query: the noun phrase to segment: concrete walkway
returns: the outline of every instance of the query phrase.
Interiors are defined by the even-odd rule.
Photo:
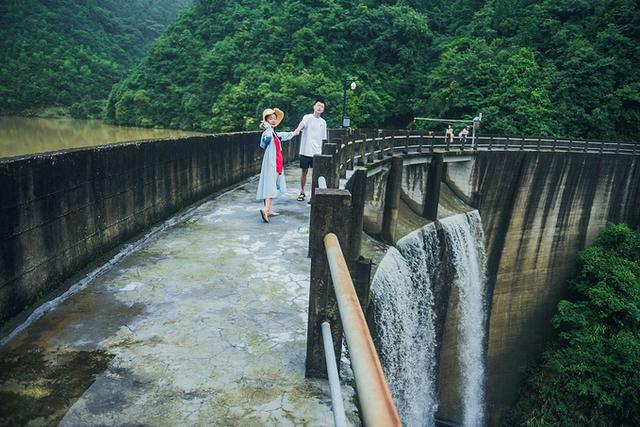
[[[298,168],[287,168],[289,196],[275,200],[273,208],[282,214],[264,225],[258,211],[262,204],[255,200],[255,179],[197,207],[176,225],[163,231],[142,249],[137,250],[21,332],[0,350],[0,426],[17,424],[77,426],[82,425],[222,425],[229,426],[296,425],[325,426],[333,423],[327,382],[304,380],[306,323],[310,261],[307,256],[309,204],[296,201]],[[352,387],[343,387],[349,417],[358,424]]]

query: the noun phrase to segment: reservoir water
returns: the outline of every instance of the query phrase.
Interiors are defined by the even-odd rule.
[[[202,134],[197,132],[163,129],[155,129],[113,126],[99,120],[60,119],[24,117],[0,116],[0,158],[47,152],[66,149],[100,145],[136,140],[190,136]]]

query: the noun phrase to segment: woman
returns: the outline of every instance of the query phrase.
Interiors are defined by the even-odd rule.
[[[265,129],[261,136],[260,145],[265,151],[263,158],[259,182],[257,192],[257,199],[262,200],[264,205],[260,210],[260,214],[264,222],[269,222],[269,217],[277,215],[277,213],[271,211],[272,199],[286,192],[286,184],[283,169],[283,161],[281,143],[290,140],[300,132],[282,132],[276,133],[275,129],[280,123],[284,117],[284,112],[277,108],[271,109],[269,108],[264,110],[260,127]]]

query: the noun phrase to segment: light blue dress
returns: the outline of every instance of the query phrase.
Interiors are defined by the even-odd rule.
[[[278,176],[276,169],[276,146],[273,140],[273,130],[269,123],[264,122],[265,130],[261,136],[260,145],[265,151],[263,158],[256,199],[263,200],[267,198],[275,198],[287,191],[284,172]],[[292,132],[277,132],[277,135],[282,143],[291,139],[296,135]]]

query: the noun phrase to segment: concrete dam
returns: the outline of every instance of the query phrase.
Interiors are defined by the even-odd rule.
[[[320,171],[336,186],[348,184],[350,170],[366,170],[363,230],[392,244],[381,261],[372,282],[371,317],[376,319],[371,329],[402,419],[405,425],[434,425],[439,419],[466,425],[496,425],[513,404],[525,367],[539,355],[550,332],[550,320],[566,290],[566,281],[573,271],[577,252],[589,244],[608,221],[624,222],[635,228],[640,224],[640,157],[634,145],[609,147],[573,141],[568,144],[478,138],[473,148],[463,141],[448,147],[441,141],[404,132],[334,134],[331,170]],[[1,339],[7,337],[22,309],[93,261],[194,202],[257,173],[261,162],[256,133],[250,133],[136,143],[2,160],[0,164],[0,184],[13,190],[1,193],[0,321],[6,322]],[[397,323],[414,334],[394,342],[385,342],[384,328]],[[391,171],[392,160],[402,157],[400,178]],[[423,367],[421,376],[407,377],[403,369]],[[296,158],[296,143],[287,148],[285,159]],[[388,197],[394,185],[399,191],[399,205]],[[398,224],[384,215],[391,204]],[[407,222],[406,216],[423,218]]]
[[[421,425],[427,414],[466,425],[483,425],[481,414],[486,414],[486,424],[496,425],[515,402],[523,372],[538,357],[551,333],[551,320],[558,302],[567,292],[567,280],[574,271],[577,252],[592,242],[607,222],[624,222],[635,228],[640,224],[640,162],[637,156],[513,151],[496,153],[480,152],[471,157],[452,156],[445,166],[443,181],[450,191],[475,209],[475,216],[465,213],[442,218],[400,239],[383,260],[372,285],[377,327],[390,328],[389,335],[409,328],[411,337],[378,343],[385,360],[385,351],[396,368],[403,366],[407,371],[399,381],[402,385],[401,401],[406,402],[408,413],[404,420],[409,425]],[[474,303],[460,286],[460,268],[456,265],[456,246],[451,243],[450,218],[471,223],[470,233],[484,241],[469,240],[465,245],[472,248],[481,246],[479,260],[484,266],[484,290]],[[463,361],[463,353],[470,343],[465,341],[465,328],[476,326],[472,322],[487,322],[481,330],[472,330],[471,334],[483,339],[482,393],[464,393],[474,361]],[[409,165],[405,170],[402,198],[417,207],[425,195],[418,190],[426,187],[427,167]],[[484,395],[485,400],[474,416],[464,416],[471,399]],[[398,306],[404,297],[403,311],[412,305],[413,313],[402,313]],[[398,365],[398,350],[407,354],[403,365]],[[427,373],[419,384],[411,384],[420,372]],[[415,352],[420,346],[430,348],[420,355]],[[483,313],[468,312],[479,304]],[[387,308],[395,312],[390,320]],[[402,324],[409,318],[412,325]],[[414,402],[422,396],[422,404]]]

